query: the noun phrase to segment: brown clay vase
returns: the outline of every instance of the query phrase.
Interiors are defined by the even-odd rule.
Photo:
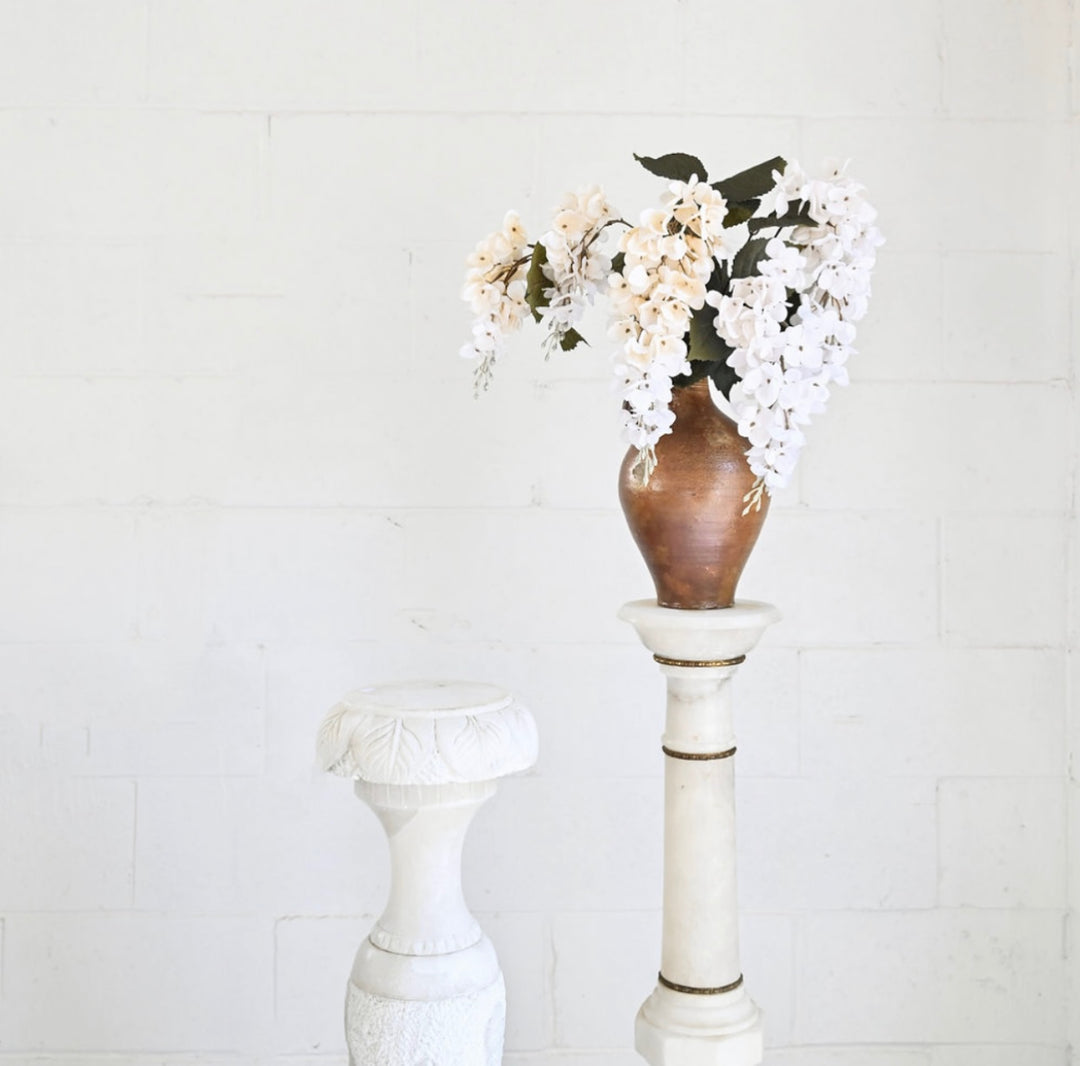
[[[756,479],[744,458],[748,445],[733,421],[717,409],[710,396],[708,379],[674,391],[671,407],[676,416],[672,431],[656,444],[657,464],[646,486],[639,475],[631,473],[638,451],[631,447],[621,467],[618,495],[632,534],[653,577],[659,606],[688,609],[724,608],[733,605],[736,586],[766,516],[769,496],[763,495],[761,509],[743,515],[745,497]]]

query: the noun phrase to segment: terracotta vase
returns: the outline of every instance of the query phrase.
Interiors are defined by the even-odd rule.
[[[632,470],[638,450],[631,448],[622,465],[619,484],[620,502],[634,538],[653,577],[659,606],[688,609],[730,608],[734,601],[736,586],[767,514],[768,494],[763,496],[761,509],[744,514],[744,498],[756,480],[745,459],[748,443],[739,435],[735,423],[716,408],[710,395],[707,378],[691,386],[675,390],[671,405],[676,417],[672,433],[662,437],[656,446],[657,465],[646,486]]]

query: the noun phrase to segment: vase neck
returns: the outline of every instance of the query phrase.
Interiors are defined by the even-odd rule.
[[[671,408],[677,419],[682,415],[717,410],[711,396],[708,377],[704,377],[691,385],[674,389],[672,395]]]

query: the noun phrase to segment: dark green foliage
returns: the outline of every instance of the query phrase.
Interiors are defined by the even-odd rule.
[[[755,198],[747,201],[728,204],[728,212],[724,220],[724,227],[731,227],[751,220],[751,216],[758,208],[760,201]],[[751,229],[754,224],[751,222]]]
[[[765,238],[756,238],[748,241],[736,255],[733,262],[731,272],[732,278],[746,277],[753,276],[757,271],[757,264],[765,255],[765,250],[769,240]]]
[[[696,176],[699,181],[707,181],[708,176],[703,164],[697,157],[684,153],[673,153],[658,157],[639,156],[635,153],[634,158],[652,174],[673,181],[689,182],[692,176]]]
[[[676,376],[672,378],[672,384],[673,388],[683,388],[693,384],[710,375],[711,364],[703,361],[691,361],[691,371],[686,374]]]
[[[588,343],[581,334],[571,327],[563,337],[560,342],[560,348],[564,351],[572,351],[580,342],[588,346]]]
[[[797,207],[789,206],[788,210],[781,216],[774,215],[751,219],[749,223],[749,228],[752,234],[763,229],[772,227],[805,226],[811,226],[816,224],[809,212],[809,206],[805,204]]]
[[[703,308],[692,312],[688,337],[688,358],[692,361],[723,362],[733,350],[717,334],[713,324],[716,314],[716,309],[707,304]]]
[[[739,379],[735,370],[725,362],[712,364],[708,373],[714,384],[726,398],[730,396],[730,389]]]
[[[774,170],[783,173],[787,163],[782,157],[777,156],[721,181],[713,183],[713,187],[723,195],[726,200],[737,202],[747,201],[761,196],[773,188],[775,182],[772,176]]]
[[[542,317],[539,309],[550,305],[550,301],[544,294],[544,289],[549,286],[548,279],[544,276],[542,268],[548,259],[545,246],[538,241],[534,245],[526,282],[526,300],[532,312],[535,321],[540,322]]]

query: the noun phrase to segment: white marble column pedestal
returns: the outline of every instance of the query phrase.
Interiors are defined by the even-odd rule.
[[[660,972],[657,987],[641,1007],[635,1025],[635,1048],[653,1066],[755,1066],[763,1056],[761,1014],[745,988],[739,960],[734,801],[735,742],[730,691],[731,677],[767,627],[780,617],[774,606],[738,601],[732,608],[694,611],[658,607],[655,601],[634,601],[623,606],[619,617],[632,624],[667,678],[667,714],[662,743],[665,756],[663,923]]]
[[[537,736],[532,716],[502,690],[491,685],[456,682],[418,682],[367,688],[351,693],[327,715],[320,731],[318,749],[323,769],[354,778],[356,795],[375,810],[389,837],[391,864],[390,902],[356,955],[346,997],[346,1029],[351,1066],[497,1066],[501,1062],[505,1016],[505,987],[494,949],[467,908],[461,886],[461,852],[468,825],[479,806],[494,793],[497,778],[529,768],[537,757]]]

